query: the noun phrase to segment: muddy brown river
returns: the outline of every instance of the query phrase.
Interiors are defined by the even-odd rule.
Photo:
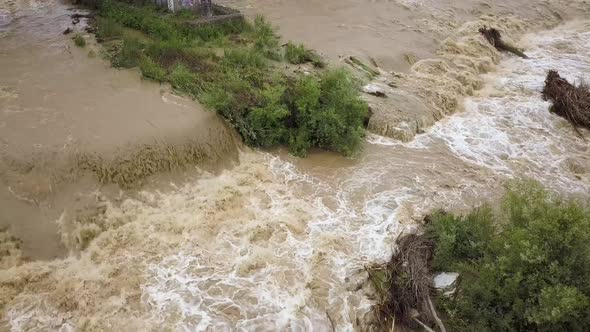
[[[341,55],[372,56],[380,66],[382,75],[373,82],[388,94],[387,100],[365,97],[377,112],[360,156],[352,160],[317,150],[305,159],[294,158],[284,150],[260,151],[245,148],[217,115],[157,84],[142,80],[138,72],[112,69],[100,57],[100,49],[87,34],[88,47],[79,49],[61,32],[71,25],[72,6],[58,1],[0,1],[0,330],[25,331],[123,330],[128,331],[309,331],[366,329],[371,301],[366,289],[364,265],[389,259],[397,235],[414,230],[426,212],[439,208],[460,212],[499,197],[507,180],[530,177],[565,195],[587,194],[590,186],[590,145],[563,120],[551,114],[539,95],[547,69],[556,69],[569,80],[590,79],[590,21],[582,20],[590,5],[585,2],[497,2],[361,1],[302,1],[222,0],[250,14],[263,13],[279,26],[286,38],[310,43],[339,66]],[[79,160],[86,157],[127,170],[168,155],[190,162],[179,169],[149,171],[139,184],[129,187],[120,177],[100,182],[100,167],[91,169]],[[497,53],[474,32],[483,24],[501,26],[507,38],[526,49],[529,61]],[[411,67],[405,56],[411,51],[419,61]],[[399,81],[399,88],[388,87],[390,80]],[[183,158],[189,152],[199,158]]]

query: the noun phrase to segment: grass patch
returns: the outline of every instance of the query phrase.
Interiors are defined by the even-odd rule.
[[[81,48],[85,47],[86,45],[86,41],[82,35],[78,34],[77,34],[73,37],[74,43],[75,45]]]
[[[296,64],[301,64],[310,62],[316,67],[322,68],[326,65],[321,58],[315,51],[305,48],[305,46],[301,44],[300,45],[296,45],[290,42],[285,45],[285,58],[289,63]]]
[[[112,19],[103,17],[98,17],[96,25],[97,27],[96,32],[96,36],[99,41],[102,41],[123,36],[124,32],[123,27]]]
[[[142,56],[139,65],[141,71],[144,77],[160,82],[166,81],[166,70],[163,68],[149,57],[145,56]]]
[[[195,14],[187,11],[175,14],[165,13],[148,6],[139,7],[115,1],[105,1],[99,12],[97,32],[103,39],[116,38],[120,41],[105,43],[106,52],[113,66],[127,68],[139,66],[145,77],[158,81],[171,83],[174,88],[197,99],[226,118],[249,145],[259,147],[271,147],[277,145],[288,145],[294,154],[304,156],[314,146],[351,155],[358,150],[364,134],[363,123],[368,111],[367,105],[361,100],[358,90],[358,85],[347,72],[337,69],[326,69],[308,76],[301,74],[286,74],[276,63],[285,59],[280,47],[280,39],[270,24],[260,16],[252,23],[236,20],[218,24],[194,26],[189,23],[196,19]],[[286,59],[291,62],[313,62],[320,66],[321,60],[316,53],[301,46],[290,45],[285,50],[290,52]],[[145,39],[129,33],[129,28],[139,31]]]
[[[117,68],[132,68],[138,66],[144,50],[146,46],[141,42],[137,39],[133,38],[126,38],[120,43],[115,45],[110,59],[113,66]]]
[[[181,63],[178,63],[172,70],[169,76],[169,80],[173,87],[192,96],[197,96],[202,91],[202,87],[199,84],[199,80],[196,76],[188,67]]]

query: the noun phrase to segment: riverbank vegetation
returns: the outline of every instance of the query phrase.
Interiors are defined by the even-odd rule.
[[[86,46],[86,41],[82,35],[78,34],[77,34],[73,37],[74,43],[75,45],[82,48]]]
[[[223,116],[240,134],[248,145],[257,147],[288,146],[293,154],[304,157],[313,147],[336,151],[349,156],[359,149],[364,133],[363,124],[369,109],[360,97],[357,83],[349,73],[342,69],[325,68],[325,63],[314,51],[289,43],[281,46],[279,37],[269,23],[260,16],[252,23],[242,18],[208,24],[194,24],[197,14],[185,11],[173,14],[147,6],[137,6],[115,1],[102,1],[99,7],[96,22],[96,37],[104,46],[104,53],[114,67],[125,68],[139,67],[144,77],[161,82],[169,82],[175,89],[200,101]],[[307,71],[286,70],[290,64],[311,63]]]
[[[406,237],[398,241],[398,250],[389,263],[369,269],[371,282],[377,294],[375,313],[381,325],[395,323],[418,327],[417,319],[435,327],[437,312],[448,331],[585,331],[590,325],[590,210],[584,202],[555,198],[537,184],[519,182],[509,186],[499,213],[484,205],[463,217],[438,211],[428,218],[423,235]],[[444,271],[458,272],[460,276],[454,292],[444,295],[431,289],[431,274]],[[431,311],[428,304],[432,295],[436,309]],[[414,254],[408,256],[410,248]]]

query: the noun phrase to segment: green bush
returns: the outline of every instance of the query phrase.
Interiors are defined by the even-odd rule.
[[[200,81],[197,76],[190,71],[185,65],[181,64],[177,64],[172,70],[169,76],[170,82],[174,88],[186,93],[192,96],[196,96],[202,91],[202,87],[199,85]]]
[[[166,77],[166,70],[161,67],[150,58],[146,56],[143,56],[140,61],[139,67],[143,75],[144,76],[159,82],[165,81]]]
[[[73,38],[75,45],[82,48],[86,46],[86,42],[83,36],[79,34],[76,34]]]
[[[446,317],[449,331],[586,331],[590,324],[590,209],[578,202],[555,199],[538,185],[527,182],[520,182],[511,185],[505,197],[501,213],[494,213],[488,208],[479,209],[464,217],[457,217],[441,213],[435,214],[426,229],[426,235],[436,243],[432,265],[439,270],[454,270],[461,274],[459,290],[453,298],[441,298],[437,304]]]
[[[315,51],[307,49],[303,44],[296,45],[289,42],[285,46],[285,59],[289,62],[293,64],[301,64],[305,63],[310,62],[315,66],[321,68],[325,67],[325,64],[319,55]]]
[[[254,47],[263,54],[267,57],[274,60],[280,60],[279,46],[280,40],[279,36],[275,32],[271,25],[261,16],[257,16],[255,20],[253,29],[254,37]]]
[[[96,26],[97,26],[96,33],[96,38],[105,40],[104,39],[120,37],[123,35],[123,27],[113,20],[109,18],[99,17],[98,16]]]
[[[348,156],[352,155],[360,146],[364,134],[363,123],[368,111],[368,106],[359,96],[359,90],[355,81],[349,73],[343,69],[333,69],[323,72],[318,80],[308,75],[301,75],[294,89],[291,102],[293,107],[292,126],[295,130],[291,134],[290,142],[302,142],[304,137],[308,137],[309,145],[339,152]],[[305,155],[303,146],[292,146],[292,151],[297,155]],[[305,130],[306,134],[298,131]]]
[[[289,132],[286,126],[286,120],[290,114],[289,110],[282,100],[284,95],[285,87],[280,85],[271,86],[266,84],[261,93],[261,98],[263,101],[260,107],[255,107],[248,113],[247,122],[250,129],[254,136],[253,139],[258,146],[269,147],[286,143],[286,138]]]
[[[122,43],[119,47],[115,47],[111,54],[110,60],[113,66],[117,68],[131,68],[135,67],[139,65],[139,61],[142,57],[143,50],[145,49],[145,45],[137,39],[133,38],[125,38]]]
[[[259,53],[253,50],[245,48],[231,48],[225,50],[224,54],[223,65],[234,68],[229,68],[227,69],[235,70],[239,68],[240,69],[257,68],[261,69],[266,67],[266,61],[263,56]]]
[[[115,1],[105,1],[99,12],[102,17],[97,20],[98,30],[102,36],[121,36],[122,42],[109,42],[107,55],[114,66],[127,68],[139,66],[144,76],[159,81],[168,81],[176,89],[194,97],[226,118],[249,145],[263,148],[286,143],[294,154],[304,157],[310,148],[315,147],[337,151],[350,156],[359,148],[364,133],[363,123],[368,111],[366,103],[361,100],[356,82],[343,70],[327,70],[317,75],[305,76],[299,73],[290,78],[269,59],[281,61],[279,37],[269,23],[261,17],[257,17],[253,24],[241,20],[195,27],[185,24],[193,18],[191,13],[167,14],[150,7],[141,7]],[[290,59],[294,61],[320,61],[315,53],[300,46],[287,46],[291,52]],[[142,34],[133,33],[121,27],[139,30]]]

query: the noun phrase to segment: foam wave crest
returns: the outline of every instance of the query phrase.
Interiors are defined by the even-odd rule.
[[[453,151],[466,160],[483,165],[510,176],[523,175],[551,183],[568,190],[575,189],[583,191],[589,187],[587,170],[590,160],[587,155],[588,146],[584,138],[578,136],[570,125],[563,119],[548,112],[550,104],[542,100],[541,95],[546,72],[551,69],[556,69],[571,82],[583,80],[587,81],[590,77],[590,43],[589,22],[575,22],[541,35],[528,36],[525,40],[530,47],[528,60],[509,58],[497,72],[486,75],[487,85],[491,88],[484,90],[480,95],[465,99],[466,111],[435,125],[429,133],[420,139],[438,138],[444,140]],[[583,130],[583,135],[587,136],[589,131]]]

